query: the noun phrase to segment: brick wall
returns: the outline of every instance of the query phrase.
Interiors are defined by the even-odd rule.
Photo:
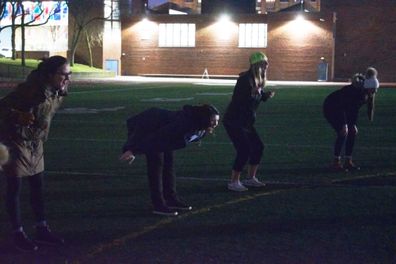
[[[335,11],[337,15],[337,19],[335,51],[335,78],[338,80],[347,80],[353,73],[360,72],[364,72],[368,66],[374,66],[379,72],[379,77],[380,81],[396,81],[396,45],[396,4],[394,0],[383,0],[369,1],[365,0],[359,1],[350,1],[334,0],[329,3],[322,0],[322,10],[330,10]]]
[[[215,23],[218,17],[209,15],[189,16],[172,16],[160,15],[148,17],[153,25],[142,29],[139,17],[128,21],[123,21],[122,40],[122,70],[122,75],[159,74],[170,74],[201,75],[206,67],[210,75],[237,75],[249,67],[248,58],[251,53],[258,50],[263,51],[268,55],[270,63],[268,77],[272,80],[317,80],[317,65],[322,56],[328,60],[331,70],[333,49],[332,26],[332,14],[321,16],[317,14],[307,14],[305,27],[310,31],[301,37],[305,29],[292,27],[291,22],[295,17],[294,13],[281,14],[281,13],[267,15],[246,15],[231,17],[234,23],[219,31]],[[196,46],[192,48],[158,48],[158,29],[155,24],[159,22],[164,23],[196,23]],[[245,23],[268,23],[268,47],[263,49],[251,48],[238,48],[238,22]],[[219,34],[227,29],[231,34],[229,39],[220,39]],[[142,39],[139,35],[142,30],[151,34],[147,39]],[[295,38],[291,35],[295,33],[300,36]],[[323,16],[325,21],[319,21]]]

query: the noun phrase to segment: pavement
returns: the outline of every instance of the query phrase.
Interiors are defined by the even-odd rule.
[[[132,76],[116,76],[118,77],[100,78],[93,78],[75,79],[74,80],[72,76],[72,83],[81,84],[106,83],[165,83],[191,83],[199,85],[211,85],[234,86],[236,83],[236,79],[211,79],[203,78],[161,77],[154,77]],[[335,82],[313,81],[280,81],[268,80],[267,83],[268,86],[275,86],[279,85],[300,87],[301,86],[343,86],[349,84],[349,82]],[[22,80],[2,79],[0,77],[0,88],[6,88],[15,87]],[[381,81],[380,86],[382,88],[396,88],[396,82],[388,82],[382,83]]]

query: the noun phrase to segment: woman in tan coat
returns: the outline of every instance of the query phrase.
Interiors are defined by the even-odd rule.
[[[63,240],[51,232],[46,222],[42,192],[44,164],[43,142],[47,139],[52,118],[62,102],[64,96],[66,95],[71,73],[69,64],[65,58],[60,56],[53,56],[42,61],[37,68],[30,73],[25,82],[18,85],[16,89],[0,100],[0,141],[6,145],[9,151],[9,160],[3,167],[3,173],[6,177],[7,184],[6,199],[6,207],[11,221],[15,246],[19,249],[26,251],[33,251],[38,249],[37,245],[27,237],[23,229],[20,218],[19,197],[22,177],[29,179],[31,204],[37,222],[36,227],[36,241],[53,244],[63,244]]]

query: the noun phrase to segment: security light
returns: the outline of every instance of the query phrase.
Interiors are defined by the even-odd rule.
[[[296,22],[301,22],[305,20],[303,16],[302,15],[298,15],[295,19]]]
[[[229,15],[227,14],[222,14],[219,19],[219,22],[222,23],[229,23],[231,19]]]

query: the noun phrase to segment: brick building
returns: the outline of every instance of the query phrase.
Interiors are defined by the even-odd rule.
[[[300,12],[280,12],[264,14],[231,14],[228,21],[221,20],[219,12],[208,14],[178,16],[164,15],[135,15],[122,19],[122,75],[156,75],[160,74],[171,75],[190,75],[201,76],[206,69],[210,75],[227,75],[236,76],[249,67],[248,58],[251,53],[258,50],[263,51],[268,55],[270,62],[269,79],[276,80],[317,80],[317,66],[321,57],[325,57],[329,64],[329,77],[332,78],[332,60],[334,52],[333,23],[333,12],[305,13],[303,20],[295,20]],[[204,3],[201,9],[204,11]]]
[[[247,57],[252,51],[261,50],[266,52],[270,59],[269,78],[273,80],[317,80],[317,65],[323,56],[329,64],[329,80],[347,80],[354,72],[363,72],[368,65],[378,68],[380,81],[396,81],[394,56],[396,51],[393,46],[396,41],[396,16],[396,4],[391,0],[365,1],[348,1],[336,0],[332,1],[308,0],[302,2],[298,0],[255,0],[256,9],[254,13],[238,12],[231,14],[231,19],[222,29],[218,21],[220,9],[216,12],[205,12],[208,8],[204,6],[209,3],[221,2],[222,0],[211,1],[199,0],[171,0],[180,6],[201,4],[202,15],[174,16],[149,14],[145,16],[137,14],[124,18],[122,22],[122,58],[123,74],[167,74],[200,75],[206,67],[210,75],[236,75],[247,68]],[[187,34],[174,27],[185,27],[193,23],[194,38],[192,46],[176,44],[163,45],[164,30],[175,30],[181,34]],[[239,41],[247,36],[240,36],[241,27],[250,29],[253,34],[261,34],[265,39],[264,45],[245,45]],[[298,13],[304,13],[305,21],[294,21]],[[257,27],[264,28],[264,32],[256,31]],[[141,22],[144,17],[148,19],[145,25]],[[243,41],[256,41],[252,39]]]
[[[95,20],[86,27],[82,30],[75,57],[75,61],[79,63],[86,64],[90,64],[90,51],[92,54],[93,66],[114,72],[118,75],[121,73],[121,29],[119,4],[119,0],[92,0],[83,4],[81,11],[69,16],[69,53],[72,46],[73,36],[78,33],[75,30],[75,16],[81,21],[85,22],[91,20]],[[87,36],[98,39],[88,46]]]
[[[335,45],[334,74],[336,80],[344,80],[348,78],[355,72],[363,72],[367,66],[374,66],[379,72],[379,81],[396,82],[396,62],[394,58],[396,57],[396,2],[393,0],[385,0],[369,1],[365,0],[359,1],[348,1],[338,0],[326,1],[322,0],[322,10],[330,11],[334,11],[336,15]]]

